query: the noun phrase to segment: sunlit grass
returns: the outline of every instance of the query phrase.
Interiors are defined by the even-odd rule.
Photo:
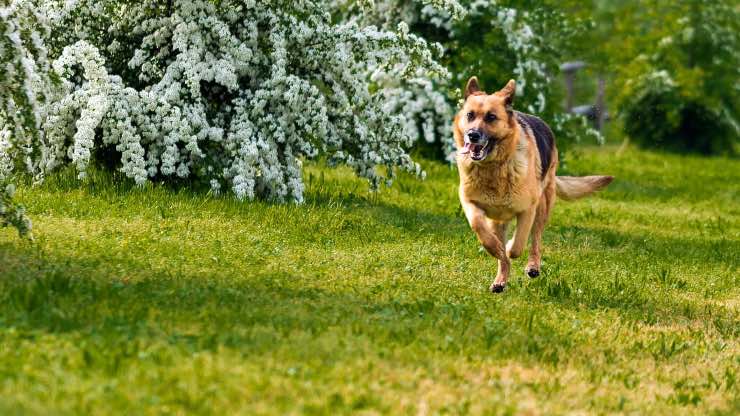
[[[586,151],[569,165],[570,174],[607,173],[618,177],[607,191],[584,201],[557,204],[545,237],[544,276],[531,280],[521,274],[525,259],[514,261],[517,272],[504,295],[487,293],[496,263],[482,252],[462,216],[456,194],[456,171],[443,164],[425,162],[429,178],[422,182],[403,175],[392,188],[373,194],[347,171],[311,166],[306,170],[307,202],[302,206],[239,202],[228,196],[215,197],[199,190],[148,185],[144,190],[97,172],[88,184],[77,183],[72,172],[59,173],[38,188],[21,187],[18,197],[29,209],[35,228],[35,244],[20,241],[12,230],[0,230],[0,413],[61,413],[203,413],[220,414],[451,413],[455,414],[652,413],[737,414],[740,410],[740,327],[738,270],[740,263],[740,161],[647,153],[606,148]]]

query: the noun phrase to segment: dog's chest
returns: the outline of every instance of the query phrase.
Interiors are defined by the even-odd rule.
[[[501,220],[509,220],[518,213],[526,209],[529,204],[529,198],[521,192],[521,175],[516,166],[494,169],[473,169],[461,177],[461,196],[485,210],[488,217]]]

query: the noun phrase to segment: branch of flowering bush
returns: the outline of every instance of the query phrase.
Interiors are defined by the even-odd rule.
[[[12,171],[14,163],[11,154],[10,132],[6,127],[6,122],[3,117],[0,117],[0,227],[12,226],[17,229],[21,237],[26,236],[30,237],[31,223],[25,213],[24,207],[14,202],[13,198],[15,191],[15,186],[10,183],[9,177]]]
[[[20,236],[32,239],[31,231],[32,225],[30,220],[26,215],[24,206],[14,202],[13,198],[15,191],[15,187],[13,184],[0,182],[0,227],[12,226],[17,229]]]
[[[26,216],[24,206],[13,201],[13,197],[15,193],[15,187],[10,181],[14,163],[11,150],[12,146],[10,139],[11,132],[6,128],[7,124],[0,111],[0,227],[4,227],[11,226],[17,229],[20,236],[31,238],[31,220]]]
[[[40,128],[43,117],[43,109],[49,97],[53,80],[49,73],[48,52],[43,40],[50,34],[46,20],[33,0],[13,0],[0,3],[0,61],[2,65],[0,72],[0,227],[12,226],[16,228],[21,236],[31,237],[31,222],[25,214],[25,208],[13,201],[15,187],[10,180],[16,169],[23,167],[30,172],[37,172],[37,158],[41,150],[40,139],[42,135]]]

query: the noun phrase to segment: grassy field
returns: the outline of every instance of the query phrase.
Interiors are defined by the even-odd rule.
[[[604,192],[588,200],[557,204],[546,234],[543,276],[534,280],[523,276],[525,257],[514,262],[516,272],[503,295],[487,292],[497,264],[483,252],[462,215],[456,195],[456,172],[444,164],[424,163],[430,178],[423,182],[404,176],[391,188],[374,195],[346,170],[306,169],[307,203],[303,206],[244,203],[191,190],[152,186],[142,190],[98,173],[83,185],[69,172],[53,177],[38,188],[20,187],[18,199],[28,206],[35,228],[36,243],[20,241],[13,230],[0,230],[0,414],[336,414],[340,413],[389,414],[739,414],[740,408],[740,161],[659,154],[608,148],[588,149],[568,167],[572,174],[609,173],[618,179]]]

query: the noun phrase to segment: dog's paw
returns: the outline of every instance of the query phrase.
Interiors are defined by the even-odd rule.
[[[531,278],[535,278],[539,276],[541,274],[540,273],[539,269],[533,266],[527,266],[525,269],[525,274]]]
[[[490,290],[493,293],[499,293],[503,292],[506,285],[505,283],[493,283],[490,287],[489,291]]]

